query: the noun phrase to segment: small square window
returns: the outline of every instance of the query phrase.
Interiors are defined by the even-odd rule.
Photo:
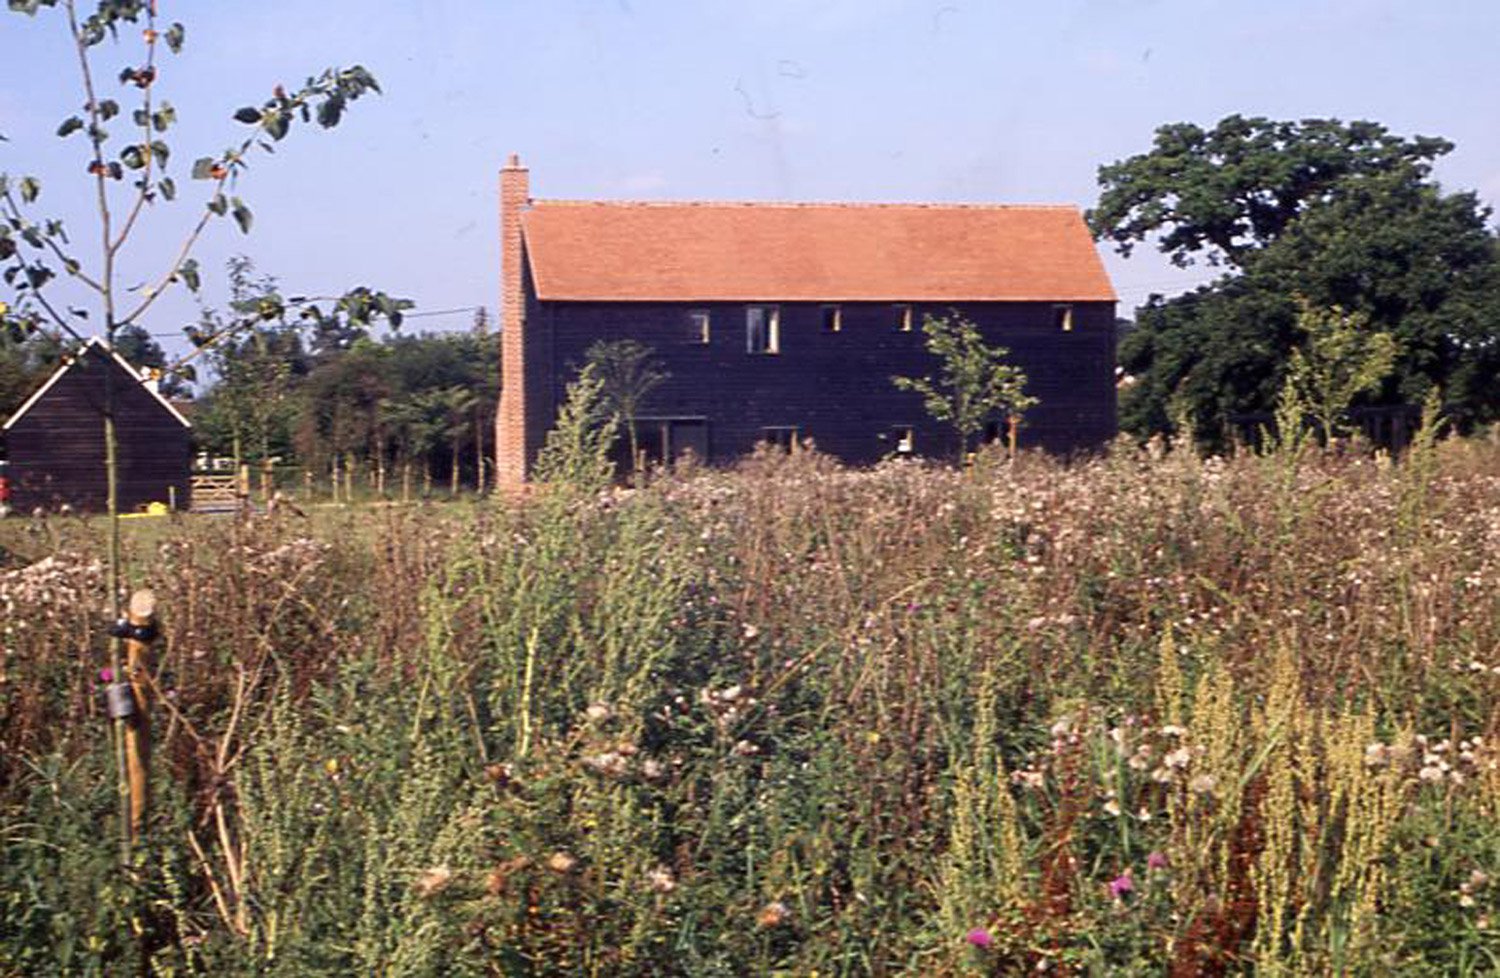
[[[688,311],[688,342],[705,345],[710,343],[711,337],[711,317],[708,310],[696,309]]]
[[[763,441],[783,451],[789,452],[795,450],[800,444],[800,428],[796,426],[766,426],[761,429]]]
[[[842,330],[842,320],[841,307],[837,305],[823,305],[821,309],[821,320],[823,332],[836,333]]]
[[[1073,329],[1073,306],[1069,304],[1059,304],[1053,306],[1054,325],[1062,331],[1070,333]]]
[[[746,328],[747,352],[754,354],[775,354],[779,352],[779,306],[748,306],[746,310]]]
[[[898,304],[893,307],[893,322],[895,330],[899,332],[911,332],[914,327],[914,318],[912,306],[908,304]]]
[[[891,430],[891,439],[894,445],[893,452],[898,455],[911,455],[915,452],[914,435],[914,428],[909,425],[896,425]]]

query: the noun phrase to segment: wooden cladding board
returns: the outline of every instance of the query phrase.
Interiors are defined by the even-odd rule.
[[[656,417],[705,418],[710,459],[721,462],[749,452],[770,430],[792,427],[822,450],[853,464],[868,464],[894,452],[898,429],[912,428],[916,453],[934,456],[955,455],[958,446],[951,428],[930,418],[918,394],[897,390],[890,377],[935,374],[939,364],[925,349],[923,314],[959,314],[976,323],[989,343],[1004,346],[1028,377],[1027,392],[1039,399],[1020,432],[1020,444],[1064,454],[1099,448],[1116,434],[1113,302],[1074,303],[1069,329],[1064,330],[1054,303],[1000,303],[914,304],[911,331],[898,330],[899,310],[891,303],[839,303],[836,332],[826,303],[715,303],[693,304],[537,302],[532,296],[528,313],[528,396],[543,409],[532,414],[536,438],[549,425],[590,345],[599,339],[633,338],[649,346],[671,377],[655,391],[641,414]],[[748,305],[776,305],[779,317],[776,353],[747,353],[746,310]],[[709,312],[709,341],[704,344],[694,311]]]
[[[123,368],[93,352],[75,362],[6,434],[13,507],[22,513],[36,509],[55,510],[65,505],[80,511],[104,511],[107,498],[104,434],[104,369],[115,370],[116,426],[119,455],[119,502],[122,513],[136,510],[152,502],[168,503],[173,487],[179,508],[190,503],[191,433],[163,405]]]

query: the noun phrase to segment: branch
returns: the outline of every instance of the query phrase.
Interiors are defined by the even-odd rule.
[[[147,26],[144,32],[147,46],[146,71],[147,79],[143,87],[143,106],[145,115],[142,124],[144,139],[145,163],[139,184],[137,197],[123,226],[110,248],[110,255],[115,254],[124,244],[150,195],[151,179],[156,154],[152,147],[152,101],[151,94],[155,79],[154,59],[157,33],[154,27],[155,3],[147,7]]]
[[[195,226],[185,239],[176,257],[158,284],[153,287],[149,287],[142,302],[120,321],[120,325],[127,325],[132,323],[147,310],[176,278],[182,267],[214,212],[205,206],[204,212]],[[218,178],[214,191],[214,197],[218,197],[228,177],[227,172]]]
[[[102,286],[91,277],[82,271],[77,260],[66,254],[59,248],[50,234],[39,235],[48,248],[63,265],[68,274],[78,279],[96,291],[102,293]],[[24,223],[26,219],[8,186],[3,195],[4,200],[7,205],[12,219]]]
[[[87,45],[78,24],[75,0],[67,0],[66,6],[70,29],[78,57],[86,94],[90,123],[88,133],[95,157],[90,168],[96,178],[97,204],[101,219],[101,235],[104,266],[101,285],[98,289],[105,304],[105,327],[107,336],[112,340],[114,331],[113,254],[111,247],[111,217],[105,180],[108,174],[102,158],[103,131],[100,126],[100,114],[87,53]]]

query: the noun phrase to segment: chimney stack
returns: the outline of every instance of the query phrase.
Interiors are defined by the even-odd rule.
[[[525,393],[526,328],[521,214],[530,205],[529,172],[521,163],[517,154],[512,153],[500,173],[502,269],[501,318],[501,380],[495,439],[497,484],[502,487],[516,487],[526,482],[530,458],[538,446],[528,445],[527,433],[529,416]]]

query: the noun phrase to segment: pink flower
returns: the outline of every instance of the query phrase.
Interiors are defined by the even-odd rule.
[[[987,949],[993,944],[993,938],[989,931],[982,927],[977,927],[969,931],[965,938],[966,942],[973,947],[980,949]]]
[[[1168,864],[1168,860],[1164,853],[1154,850],[1147,857],[1146,864],[1149,870],[1163,870],[1167,868]]]
[[[1109,889],[1112,897],[1119,900],[1124,900],[1126,896],[1134,891],[1134,881],[1128,868],[1109,883]]]
[[[106,667],[99,671],[99,680],[104,683],[109,683],[113,681],[114,676],[113,669]]]

